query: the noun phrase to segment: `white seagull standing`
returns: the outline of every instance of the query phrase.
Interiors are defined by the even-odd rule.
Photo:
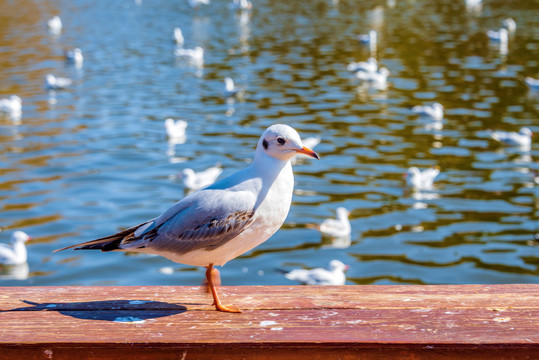
[[[62,22],[59,16],[54,16],[54,17],[48,20],[47,23],[48,32],[54,35],[58,35],[61,33],[62,29]]]
[[[290,280],[297,281],[309,285],[345,285],[346,280],[345,271],[350,267],[339,260],[331,260],[329,266],[329,270],[322,268],[317,268],[308,270],[306,269],[295,269],[285,274],[285,277]]]
[[[412,112],[422,117],[430,118],[434,120],[439,121],[443,119],[444,115],[444,106],[439,103],[435,103],[431,105],[420,106],[422,105],[417,105],[412,108]]]
[[[74,64],[78,69],[82,66],[84,58],[83,57],[82,52],[79,48],[75,48],[71,50],[65,51],[64,55],[65,57],[68,62]]]
[[[55,76],[51,74],[47,74],[45,80],[45,88],[48,90],[59,90],[66,89],[70,86],[71,86],[73,81],[72,80],[68,78],[56,77]]]
[[[182,47],[184,43],[184,37],[182,31],[179,27],[175,27],[173,31],[173,39],[177,46]]]
[[[175,121],[171,118],[167,118],[165,121],[164,125],[166,130],[167,137],[171,140],[184,138],[186,134],[186,129],[188,124],[187,121],[183,120],[177,120]]]
[[[10,116],[17,117],[21,115],[22,113],[22,100],[19,96],[15,95],[13,95],[8,98],[0,99],[0,114],[6,114]]]
[[[203,171],[197,172],[190,168],[183,169],[180,175],[184,185],[187,189],[192,191],[200,189],[212,184],[216,181],[219,176],[223,171],[223,169],[217,166],[213,166]]]
[[[25,243],[31,239],[29,235],[22,231],[16,231],[12,234],[11,241],[11,245],[5,244],[0,244],[0,264],[5,265],[19,265],[25,263],[27,260],[27,251]]]
[[[60,249],[98,249],[104,251],[129,251],[161,255],[175,262],[195,266],[207,266],[206,276],[217,310],[228,312],[241,312],[237,307],[221,305],[212,277],[213,265],[221,265],[261,244],[280,228],[287,216],[292,198],[294,181],[292,168],[290,160],[300,153],[307,154],[318,159],[318,154],[304,146],[297,132],[289,126],[280,124],[270,126],[264,131],[258,142],[252,163],[247,167],[205,188],[190,194],[178,202],[158,217],[110,236]]]
[[[511,146],[515,146],[520,147],[524,149],[530,149],[532,140],[533,132],[528,128],[524,127],[518,132],[493,131],[489,134],[492,138],[504,144]]]
[[[405,175],[407,184],[412,187],[416,190],[428,190],[432,189],[435,178],[439,175],[440,171],[438,167],[426,169],[422,171],[415,167],[410,167]]]

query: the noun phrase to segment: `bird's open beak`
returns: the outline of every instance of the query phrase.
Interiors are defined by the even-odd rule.
[[[317,153],[310,149],[304,146],[302,149],[295,149],[296,152],[301,153],[316,159],[318,160],[320,159]]]

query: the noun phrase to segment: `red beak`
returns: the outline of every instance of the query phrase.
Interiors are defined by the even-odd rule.
[[[320,159],[317,153],[310,149],[304,146],[302,149],[295,149],[296,152],[301,153],[316,159],[318,160]]]

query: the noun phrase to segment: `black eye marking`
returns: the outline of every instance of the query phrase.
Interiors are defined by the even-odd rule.
[[[279,137],[278,139],[277,137],[277,141],[280,145],[284,145],[286,141],[284,138]]]
[[[266,149],[268,148],[268,142],[264,139],[262,143],[262,144],[265,150]]]

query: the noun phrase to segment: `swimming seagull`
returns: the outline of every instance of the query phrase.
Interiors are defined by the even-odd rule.
[[[83,57],[82,52],[79,48],[75,48],[71,50],[65,51],[64,55],[67,61],[73,64],[78,68],[82,66],[84,58]]]
[[[27,260],[27,250],[25,244],[27,241],[31,240],[31,237],[23,231],[15,231],[12,235],[10,245],[6,244],[0,244],[0,264],[5,265],[19,265],[25,263]]]
[[[336,210],[336,219],[327,219],[322,222],[317,228],[324,236],[335,237],[337,238],[350,236],[351,232],[351,227],[349,219],[350,212],[346,208],[342,207],[338,207]]]
[[[431,119],[439,121],[443,119],[444,115],[444,106],[439,103],[433,103],[435,104],[420,106],[422,105],[417,105],[412,108],[412,112],[420,116],[421,117],[431,118]]]
[[[219,299],[212,277],[215,265],[223,265],[227,262],[261,244],[280,228],[287,216],[291,202],[294,182],[291,161],[299,152],[318,159],[318,154],[304,146],[297,132],[288,125],[276,124],[266,129],[258,141],[253,161],[249,166],[205,188],[190,194],[178,202],[158,217],[110,236],[60,249],[98,249],[104,251],[125,251],[155,254],[163,256],[175,262],[195,266],[207,267],[206,276],[217,310],[228,312],[241,312],[236,306],[224,306]]]
[[[183,46],[184,42],[184,39],[182,31],[179,27],[175,27],[173,31],[173,39],[176,44],[180,47]]]
[[[350,267],[339,260],[330,260],[329,266],[329,270],[322,268],[317,268],[308,270],[306,269],[295,269],[285,274],[285,277],[290,280],[297,281],[309,285],[345,285],[346,279],[345,272]]]
[[[376,72],[378,69],[377,59],[371,57],[366,61],[358,62],[354,62],[350,63],[347,67],[347,70],[351,72],[355,72],[362,71],[372,73],[372,72]]]
[[[422,171],[415,167],[410,167],[405,175],[407,184],[417,190],[428,190],[432,189],[435,178],[439,175],[440,171],[438,167],[426,169]]]
[[[62,30],[62,22],[59,16],[54,16],[54,17],[48,20],[47,23],[47,27],[50,34],[56,35],[60,34]]]
[[[367,45],[376,45],[377,41],[377,33],[375,30],[371,30],[366,34],[357,35],[356,39],[361,43]]]
[[[5,114],[16,117],[21,115],[22,111],[22,100],[19,96],[15,95],[12,95],[8,98],[0,99],[0,114]]]
[[[226,77],[224,80],[225,85],[225,89],[224,93],[225,97],[233,97],[239,94],[239,88],[235,86],[234,80],[229,77]]]
[[[526,127],[522,127],[518,133],[516,132],[494,131],[490,132],[490,136],[494,139],[504,144],[511,146],[517,146],[522,148],[527,149],[531,148],[532,135],[533,135],[532,131]]]
[[[213,166],[203,171],[197,172],[190,168],[183,169],[180,175],[182,179],[184,185],[187,189],[192,191],[200,189],[205,187],[214,183],[219,176],[223,171],[219,166]]]
[[[47,74],[45,78],[45,88],[48,90],[60,90],[65,89],[72,85],[72,80],[68,78],[56,77],[55,76],[51,74]]]
[[[166,131],[167,137],[171,140],[184,138],[186,133],[186,128],[188,124],[187,121],[183,120],[177,120],[175,121],[171,118],[167,118],[164,123]]]
[[[490,40],[494,42],[507,43],[508,41],[508,30],[505,28],[501,28],[498,30],[489,30],[487,31],[487,35]]]
[[[198,46],[193,49],[187,49],[179,48],[175,49],[174,53],[177,57],[182,58],[186,60],[191,62],[196,65],[199,66],[203,65],[204,55],[204,51],[202,47]]]
[[[251,1],[247,0],[233,0],[233,2],[231,3],[229,3],[229,8],[233,10],[240,10],[238,11],[250,10],[252,9],[252,5]]]
[[[199,6],[202,5],[209,5],[210,1],[211,0],[187,0],[188,4],[193,8],[197,10],[198,10]]]
[[[502,22],[502,26],[506,29],[511,33],[514,33],[516,30],[517,26],[516,21],[512,18],[511,17],[504,19]]]
[[[372,86],[382,90],[387,87],[387,78],[390,74],[389,70],[383,66],[382,68],[375,72],[370,72],[360,71],[356,72],[356,77],[360,80],[370,83]]]
[[[528,86],[530,90],[535,91],[539,91],[539,79],[535,79],[531,77],[526,77],[525,80],[525,82]]]

